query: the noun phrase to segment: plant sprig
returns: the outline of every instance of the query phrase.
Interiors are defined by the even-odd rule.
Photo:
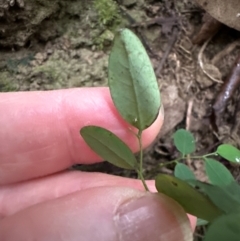
[[[146,51],[138,37],[133,32],[128,29],[121,29],[114,38],[113,46],[109,57],[108,74],[110,92],[114,104],[123,119],[138,130],[136,137],[138,141],[140,153],[138,162],[135,158],[134,155],[126,144],[119,139],[115,134],[101,127],[84,127],[80,132],[83,138],[94,151],[104,159],[117,166],[130,169],[134,169],[138,174],[139,179],[141,179],[144,186],[147,191],[149,190],[143,176],[143,159],[142,136],[142,132],[154,122],[158,115],[161,104],[160,94],[156,77],[150,60]]]
[[[156,177],[155,184],[157,190],[172,198],[180,204],[188,213],[200,218],[198,223],[204,224],[211,223],[209,230],[206,232],[205,241],[225,241],[227,236],[232,241],[237,241],[240,235],[240,225],[238,221],[240,214],[240,187],[227,168],[218,161],[213,158],[219,156],[231,162],[240,163],[240,150],[228,144],[223,144],[219,146],[215,152],[200,156],[192,155],[196,150],[195,140],[193,134],[186,130],[180,129],[174,133],[173,138],[174,144],[180,153],[178,158],[163,165],[175,164],[174,176],[164,174],[160,174]],[[93,151],[94,151],[105,160],[119,167],[136,171],[146,191],[149,191],[143,175],[143,157],[142,134],[145,129],[152,125],[158,115],[161,104],[160,94],[156,77],[149,58],[141,42],[133,32],[127,29],[121,29],[115,37],[109,59],[108,71],[109,85],[111,95],[114,105],[124,120],[137,129],[136,136],[139,146],[139,158],[137,159],[129,147],[118,137],[110,131],[102,127],[96,126],[89,126],[83,127],[80,131],[81,136]],[[210,183],[206,183],[198,181],[193,172],[188,166],[180,162],[186,159],[203,159],[206,173]],[[234,230],[228,224],[234,224]]]

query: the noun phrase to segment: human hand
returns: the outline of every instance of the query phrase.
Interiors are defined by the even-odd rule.
[[[0,95],[0,218],[0,241],[52,240],[63,241],[80,240],[116,241],[167,240],[191,240],[191,236],[184,239],[184,235],[190,228],[188,219],[184,212],[174,201],[163,195],[144,192],[140,181],[98,173],[86,173],[78,171],[66,171],[67,168],[76,163],[89,164],[100,160],[98,156],[90,150],[79,134],[81,127],[88,125],[97,125],[107,128],[116,134],[130,146],[133,151],[137,151],[137,142],[125,123],[117,112],[111,100],[108,88],[85,88],[43,92],[32,92],[4,93]],[[163,116],[161,112],[154,124],[143,133],[143,143],[145,147],[154,140],[163,122]],[[155,191],[153,181],[148,181],[148,185],[152,191]],[[195,219],[190,217],[192,228],[195,224]]]

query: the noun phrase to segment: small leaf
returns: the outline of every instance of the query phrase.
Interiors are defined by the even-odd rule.
[[[183,129],[180,129],[176,131],[173,136],[174,142],[174,144],[178,150],[180,152],[184,155],[189,154],[194,152],[196,147],[195,146],[195,141],[193,136],[191,132],[188,131]]]
[[[161,174],[157,176],[155,184],[158,191],[170,197],[176,201],[184,208],[186,212],[195,216],[202,219],[209,221],[213,221],[217,217],[224,213],[214,205],[210,199],[190,186],[189,184],[175,177],[165,174]]]
[[[230,172],[224,165],[217,161],[213,159],[209,158],[205,158],[205,167],[206,173],[209,179],[209,180],[212,184],[222,186],[227,185],[234,181],[234,179],[231,173]]]
[[[199,190],[204,194],[208,196],[211,201],[220,209],[226,214],[238,211],[240,211],[240,189],[239,185],[235,182],[233,182],[230,184],[226,186],[218,186],[205,183],[198,181],[190,180],[192,181],[187,181],[193,184],[195,183],[195,187]]]
[[[137,169],[137,161],[134,155],[128,146],[119,138],[111,132],[101,127],[93,126],[86,126],[81,129],[80,132],[81,135],[85,141],[93,151],[94,151],[105,160],[119,167],[129,169]]]
[[[184,164],[180,163],[176,163],[178,164],[175,166],[174,172],[174,176],[182,180],[187,180],[191,179],[195,180],[196,178],[192,170],[190,170],[188,166]]]
[[[205,235],[205,236],[203,240],[206,241],[227,241],[225,240],[234,241],[239,241],[240,233],[240,221],[239,223],[240,217],[240,213],[233,213],[235,214],[224,215],[215,220],[210,226]]]
[[[110,54],[108,72],[110,92],[114,103],[121,116],[129,123],[140,130],[143,130],[150,126],[158,116],[159,110],[161,104],[159,88],[155,74],[150,60],[145,49],[137,36],[133,32],[128,29],[123,29],[115,36],[112,50]]]
[[[218,154],[222,157],[229,161],[237,163],[240,163],[240,150],[239,150],[235,147],[231,145],[227,144],[223,144],[219,146],[218,147],[216,153],[217,151],[217,155]]]
[[[204,226],[208,224],[209,222],[205,220],[201,219],[198,218],[197,221],[197,226]]]

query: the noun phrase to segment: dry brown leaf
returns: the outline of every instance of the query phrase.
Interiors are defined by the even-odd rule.
[[[232,28],[236,29],[240,31],[240,1],[238,0],[196,0],[197,3],[207,12],[213,17],[217,19],[219,21]]]

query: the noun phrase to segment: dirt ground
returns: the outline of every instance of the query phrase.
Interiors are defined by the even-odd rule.
[[[164,125],[155,143],[144,152],[144,170],[146,178],[153,178],[157,173],[162,172],[172,173],[173,166],[160,167],[160,163],[165,163],[176,158],[178,154],[172,143],[172,135],[178,128],[186,128],[195,135],[198,155],[213,152],[218,144],[229,143],[239,148],[240,144],[238,123],[240,117],[238,112],[239,93],[235,93],[218,121],[218,132],[214,131],[210,123],[211,107],[222,85],[215,80],[225,80],[238,54],[240,46],[240,33],[225,26],[221,27],[219,31],[203,49],[202,45],[193,45],[192,40],[201,27],[204,11],[191,1],[164,0],[160,1],[148,0],[124,0],[116,2],[123,22],[120,24],[135,31],[145,44],[157,74],[165,113],[165,120]],[[100,24],[99,17],[91,1],[80,1],[70,1],[65,9],[54,8],[54,15],[50,12],[48,16],[43,17],[39,28],[20,42],[1,39],[0,44],[0,92],[19,91],[47,90],[87,86],[107,86],[107,72],[108,56],[114,33],[113,27]],[[123,171],[106,163],[84,167],[77,167],[83,170],[92,171],[99,171],[134,177],[135,173]],[[188,163],[195,173],[201,180],[205,179],[204,171],[200,160]],[[238,178],[239,170],[226,164]],[[199,58],[210,77],[206,76],[200,66]],[[232,51],[228,51],[230,45]],[[165,54],[169,49],[169,55]],[[163,62],[164,54],[166,58]]]

